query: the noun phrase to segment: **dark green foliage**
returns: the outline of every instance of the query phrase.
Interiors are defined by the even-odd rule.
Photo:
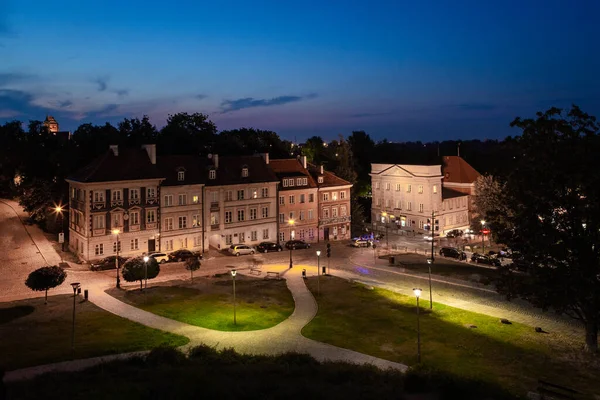
[[[404,375],[396,370],[382,371],[373,366],[333,362],[321,363],[306,355],[291,353],[275,356],[241,355],[230,349],[221,351],[205,346],[191,349],[187,358],[176,350],[163,348],[152,351],[148,356],[104,364],[80,372],[47,374],[30,381],[11,383],[8,389],[11,396],[22,399],[38,399],[50,393],[56,398],[77,398],[96,399],[115,398],[198,399],[201,392],[201,398],[214,399],[303,399],[403,399],[408,391],[404,390]],[[465,400],[498,399],[511,399],[503,390],[493,386],[459,379],[430,371],[412,370],[409,375],[412,387],[421,392],[429,392],[427,384],[445,399],[460,398]]]
[[[47,293],[49,289],[59,286],[65,281],[67,274],[65,270],[58,266],[45,266],[31,272],[25,282],[26,286],[35,291],[45,291],[45,301],[47,304]]]
[[[201,265],[200,259],[196,257],[192,257],[187,259],[186,258],[185,265],[186,269],[190,271],[191,276],[191,280],[193,283],[193,272],[199,269]]]
[[[160,267],[156,259],[150,257],[147,263],[140,257],[132,258],[125,262],[121,270],[123,278],[128,282],[140,281],[140,289],[142,289],[144,279],[154,279],[160,273]]]

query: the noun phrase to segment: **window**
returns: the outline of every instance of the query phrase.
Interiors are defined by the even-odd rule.
[[[225,201],[231,201],[233,200],[232,191],[226,191],[225,194]]]
[[[130,244],[130,249],[133,250],[139,250],[139,243],[137,238],[133,239],[131,239]]]
[[[269,216],[269,207],[267,206],[263,207],[262,208],[262,218],[268,218]]]
[[[329,218],[329,209],[327,208],[323,208],[322,212],[323,218]]]
[[[386,204],[386,208],[391,208],[391,201],[390,199],[386,199],[385,204]]]
[[[302,186],[302,178],[297,178],[296,183],[297,186]]]
[[[340,194],[340,200],[344,200],[346,197],[346,195],[345,197],[346,193],[345,191],[341,191]]]
[[[305,196],[306,195],[302,194],[300,196],[300,203],[305,203]]]
[[[410,211],[412,210],[412,204],[409,200],[407,203],[407,210]]]
[[[113,242],[113,253],[116,253],[118,250],[120,253],[121,249],[121,241],[115,242],[117,241]]]
[[[396,186],[396,191],[401,191],[401,184],[397,183]]]
[[[245,219],[245,210],[243,209],[239,209],[237,212],[237,220],[240,221],[244,221]]]
[[[96,202],[100,202],[104,203],[105,201],[105,192],[103,191],[94,191],[93,194],[93,201]]]
[[[184,181],[185,176],[185,172],[183,171],[178,171],[178,173],[177,177],[178,181]]]
[[[375,189],[379,190],[380,188],[380,182],[376,182],[375,185]]]
[[[212,212],[211,215],[211,225],[218,225],[219,223],[219,213],[217,212]]]
[[[121,189],[111,190],[112,196],[111,194],[112,201],[121,201],[122,199],[122,193]]]
[[[332,192],[331,195],[331,197],[333,201],[337,201],[337,192]]]
[[[419,228],[422,229],[424,228],[424,222],[421,220],[419,220]]]
[[[146,211],[147,221],[145,222],[149,223],[153,223],[156,222],[156,211],[154,210],[148,210]]]
[[[211,191],[211,202],[214,203],[218,203],[219,199],[219,193],[217,191],[213,191],[212,193]]]
[[[192,217],[192,227],[198,227],[202,224],[200,224],[201,219],[200,214],[193,214]]]
[[[250,208],[250,220],[256,220],[257,218],[257,209],[255,208]]]
[[[139,200],[139,190],[137,189],[129,189],[129,199],[132,200]]]
[[[314,194],[310,193],[312,194],[309,194],[309,201],[310,203],[314,202]]]
[[[334,207],[331,209],[332,213],[332,217],[335,218],[338,216],[338,208],[336,207]]]
[[[185,194],[179,194],[178,197],[178,204],[181,205],[186,205],[187,203],[187,195]]]
[[[263,229],[263,236],[262,234],[263,240],[269,239],[269,229]]]
[[[284,224],[285,222],[285,214],[281,213],[279,215],[279,222],[280,224]]]
[[[341,206],[340,208],[340,212],[341,216],[346,216],[347,214],[347,210],[346,206]]]
[[[95,215],[93,221],[94,225],[94,229],[105,229],[105,215]]]
[[[268,187],[266,187],[261,189],[261,196],[264,198],[268,198],[269,196],[269,191]]]
[[[201,246],[202,242],[201,244],[201,236],[195,236],[194,239],[194,247],[198,247]]]
[[[255,188],[251,188],[250,191],[252,200],[253,199],[259,198],[258,197],[258,190]]]
[[[299,220],[302,221],[305,219],[304,216],[305,212],[304,211],[300,211],[299,214]]]
[[[227,245],[231,245],[232,243],[232,236],[231,234],[227,234],[226,236],[225,234],[225,240]]]
[[[302,178],[302,183],[305,187],[308,183],[307,180],[307,178]]]
[[[187,228],[187,217],[185,216],[182,216],[178,217],[178,225],[179,229],[183,229]]]
[[[257,236],[258,238],[257,232],[258,231],[251,231],[251,241],[257,241]]]
[[[418,192],[419,194],[423,194],[423,185],[419,185],[418,188]]]
[[[391,189],[391,185],[389,182],[385,184],[386,188],[386,190],[390,190]]]
[[[341,235],[345,235],[346,233],[346,226],[342,226],[341,229]]]
[[[396,208],[400,210],[402,210],[402,202],[401,200],[397,200],[397,206]]]
[[[242,168],[242,177],[248,177],[248,169],[249,168],[246,167]]]
[[[425,204],[421,203],[419,205],[419,212],[423,213],[424,211],[424,205]]]
[[[118,213],[112,215],[112,227],[121,227],[122,225],[122,214]]]
[[[231,223],[232,221],[232,212],[230,211],[226,211],[225,214],[225,223]]]
[[[438,185],[433,185],[433,193],[436,194],[438,193],[437,186]]]
[[[288,179],[288,185],[291,187],[295,186],[294,185],[294,179]]]
[[[329,193],[323,193],[323,201],[328,201],[329,199]]]
[[[213,180],[216,179],[216,169],[215,171],[214,169],[209,171],[209,179]]]
[[[147,198],[155,198],[156,196],[156,188],[147,188]]]
[[[170,240],[166,240],[165,242],[165,246],[167,251],[173,250],[173,241],[171,238]]]
[[[283,185],[283,187],[288,187],[288,181],[287,179],[283,179],[282,183]]]
[[[279,232],[279,240],[280,242],[284,242],[285,240],[285,233],[283,232]]]
[[[319,176],[318,179],[318,183],[323,183],[324,181],[324,180],[323,176]]]
[[[382,200],[381,198],[377,198],[376,200],[376,204],[377,206],[381,206],[381,202]]]
[[[242,232],[238,234],[239,239],[239,243],[244,243],[245,241],[245,234],[246,233]]]
[[[96,256],[100,256],[104,254],[104,245],[102,244],[96,244],[95,247],[95,254]]]
[[[244,190],[238,190],[237,193],[237,200],[244,200],[244,196],[245,192]]]
[[[295,204],[295,197],[294,195],[290,195],[289,198],[289,204]]]
[[[411,192],[411,184],[408,184],[407,187],[406,192],[409,193]]]
[[[164,221],[164,229],[165,231],[169,231],[174,229],[173,226],[173,218],[165,218]]]
[[[131,211],[133,212],[130,212],[129,217],[130,225],[139,225],[140,221],[139,220],[139,212],[135,211]]]
[[[304,240],[305,238],[305,230],[303,229],[299,231],[299,236],[300,240]]]
[[[172,206],[173,204],[173,196],[171,195],[165,195],[164,198],[164,206]]]
[[[308,211],[308,219],[311,220],[314,218],[313,214],[313,210],[311,209],[309,210]]]
[[[289,220],[294,220],[295,215],[294,212],[290,212],[289,215]]]
[[[199,201],[199,197],[198,195],[194,195],[192,198],[192,202],[195,204],[197,204]]]

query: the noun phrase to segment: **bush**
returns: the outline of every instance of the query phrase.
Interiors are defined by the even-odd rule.
[[[191,280],[193,283],[193,272],[199,269],[201,265],[199,257],[191,257],[186,259],[185,264],[186,269],[190,271],[191,275]]]
[[[160,267],[156,259],[150,257],[147,263],[141,257],[137,257],[128,260],[122,267],[122,277],[128,282],[140,281],[140,289],[142,289],[143,282],[145,278],[152,279],[159,275]]]
[[[26,286],[35,291],[45,291],[45,304],[47,304],[47,294],[49,289],[59,286],[65,281],[67,274],[65,270],[58,266],[45,266],[47,267],[42,267],[30,273],[25,282]]]
[[[175,348],[166,346],[161,346],[156,348],[152,349],[146,358],[146,362],[151,365],[182,365],[188,362],[188,360],[184,354]]]

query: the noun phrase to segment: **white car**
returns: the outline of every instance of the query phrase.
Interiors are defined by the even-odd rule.
[[[153,258],[159,263],[164,263],[168,261],[168,257],[167,254],[163,253],[155,252],[157,253],[152,253],[148,255],[148,257]]]
[[[244,255],[249,254],[254,254],[255,250],[251,247],[247,245],[241,244],[237,244],[239,245],[231,245],[228,250],[229,253],[236,256]]]
[[[352,242],[352,244],[353,247],[370,247],[372,243],[370,242],[372,241],[359,239]]]
[[[433,236],[429,235],[425,235],[424,234],[423,239],[427,241],[431,241],[433,240]]]

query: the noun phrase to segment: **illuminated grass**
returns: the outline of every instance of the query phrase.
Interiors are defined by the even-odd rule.
[[[429,313],[429,301],[421,301],[421,351],[423,364],[463,376],[501,384],[521,394],[536,387],[539,378],[592,393],[600,393],[600,384],[597,379],[598,362],[581,356],[581,349],[570,346],[554,335],[536,333],[532,327],[516,323],[509,325],[501,324],[499,319],[435,303],[433,312]],[[305,337],[409,365],[417,364],[417,331],[416,302],[414,298],[379,289],[369,290],[360,284],[354,284],[338,278],[328,277],[321,284],[321,297],[317,299],[319,308],[317,316],[302,330]],[[316,281],[310,278],[308,284],[312,292],[316,294]],[[577,355],[578,360],[571,360],[572,355]],[[473,324],[478,328],[468,328]]]

